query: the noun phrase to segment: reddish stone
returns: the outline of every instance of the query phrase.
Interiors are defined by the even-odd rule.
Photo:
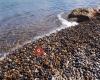
[[[41,47],[36,47],[35,49],[35,53],[37,56],[41,56],[45,54],[43,53],[45,53],[43,48]]]

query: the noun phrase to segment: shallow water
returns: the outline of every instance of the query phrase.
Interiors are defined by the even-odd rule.
[[[62,12],[67,12],[75,8],[80,7],[93,7],[98,6],[100,5],[100,1],[98,0],[0,0],[0,53],[9,52],[11,49],[28,41],[34,39],[34,37],[39,36],[43,34],[45,34],[54,29],[60,26],[59,20],[57,18],[57,14],[61,13]]]

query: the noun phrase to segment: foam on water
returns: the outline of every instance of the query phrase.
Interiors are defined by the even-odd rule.
[[[57,16],[59,20],[62,24],[62,26],[66,26],[66,28],[69,27],[74,26],[79,24],[76,22],[69,21],[63,18],[62,15],[65,13],[63,12],[57,15]]]
[[[45,36],[48,36],[53,33],[57,33],[56,32],[66,28],[78,25],[78,23],[74,21],[69,21],[63,18],[62,15],[65,13],[63,12],[59,14],[58,13],[57,17],[61,23],[61,26],[51,31],[45,35],[35,37],[34,40],[36,40]]]
[[[0,61],[4,59],[5,57],[6,59],[6,56],[10,53],[0,53],[0,54],[4,54],[2,55],[0,55]]]
[[[55,33],[63,29],[67,29],[66,28],[78,25],[78,23],[73,21],[69,21],[63,18],[62,15],[65,13],[63,12],[59,14],[58,13],[57,17],[60,22],[61,22],[61,26],[53,30],[46,34],[34,37],[33,40],[28,41],[23,44],[23,45],[19,45],[12,49],[11,51],[13,51],[17,49],[22,47],[24,45],[30,43],[33,41],[39,40],[38,39],[43,37],[48,36],[53,33]],[[2,59],[6,58],[7,55],[11,53],[5,53],[0,59],[0,60],[4,60]]]

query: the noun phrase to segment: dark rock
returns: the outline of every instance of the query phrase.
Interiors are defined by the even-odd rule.
[[[77,21],[80,22],[86,21],[91,19],[95,17],[100,15],[100,9],[98,8],[76,8],[78,9],[74,9],[68,16],[69,19],[74,19],[75,17]]]

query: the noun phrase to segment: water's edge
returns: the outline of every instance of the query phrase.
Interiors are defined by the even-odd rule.
[[[20,48],[29,43],[31,43],[39,39],[40,38],[44,38],[42,37],[48,36],[53,33],[55,33],[63,29],[67,29],[66,28],[78,25],[80,23],[78,23],[74,21],[69,21],[63,18],[62,16],[64,13],[65,12],[61,12],[61,13],[57,15],[57,17],[61,24],[60,27],[57,28],[53,30],[46,34],[34,37],[32,40],[26,42],[25,41],[23,45],[19,45],[11,49],[11,52],[6,53],[2,53],[4,54],[0,57],[0,60],[4,60],[2,59],[6,58],[7,54],[8,56],[12,51],[16,51],[15,50]]]

